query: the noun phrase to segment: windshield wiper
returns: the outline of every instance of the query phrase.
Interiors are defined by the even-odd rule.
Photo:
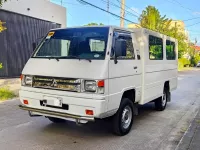
[[[50,56],[46,56],[46,58],[50,59],[48,60],[55,59],[58,61],[59,61],[59,58],[57,57]]]
[[[58,58],[72,58],[79,59],[79,61],[82,60],[86,60],[90,62],[92,62],[92,60],[87,58],[81,58],[77,56],[71,55],[67,56],[61,57]]]

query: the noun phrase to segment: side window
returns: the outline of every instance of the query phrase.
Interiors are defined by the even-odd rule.
[[[120,57],[118,58],[127,59],[135,59],[134,49],[131,34],[130,36],[126,35],[128,36],[120,36],[117,38],[126,40],[127,50],[126,56]]]
[[[166,56],[167,60],[175,60],[176,58],[175,46],[175,42],[172,42],[168,40],[166,40]]]
[[[152,60],[163,60],[163,42],[162,38],[154,37],[156,36],[149,35],[149,59]]]

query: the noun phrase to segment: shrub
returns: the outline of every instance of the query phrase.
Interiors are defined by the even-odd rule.
[[[178,61],[178,68],[180,69],[184,67],[186,67],[190,65],[190,61],[186,58],[180,58]]]
[[[1,62],[0,64],[0,69],[4,68],[3,67],[3,64]]]
[[[0,89],[0,100],[5,100],[14,98],[15,96],[14,92],[11,91],[11,89],[10,91],[8,87],[3,87],[1,88]]]

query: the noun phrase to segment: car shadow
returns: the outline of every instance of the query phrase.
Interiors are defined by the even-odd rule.
[[[90,122],[86,124],[78,125],[76,125],[76,123],[68,121],[65,123],[58,124],[49,122],[49,124],[41,129],[43,133],[48,132],[48,133],[57,134],[64,134],[76,136],[81,137],[81,136],[86,137],[84,136],[95,137],[102,137],[106,136],[106,137],[110,136],[114,136],[112,133],[112,125],[109,121],[103,120],[97,120],[94,122]],[[137,121],[143,120],[152,113],[155,113],[155,109],[153,103],[149,103],[139,107],[139,115],[137,116],[135,116],[134,123],[132,129],[133,130],[137,129],[138,124],[139,122]]]

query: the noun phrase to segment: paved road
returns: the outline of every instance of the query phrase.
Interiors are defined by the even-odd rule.
[[[151,104],[147,104],[140,109],[140,115],[135,118],[134,125],[131,132],[127,136],[121,137],[112,135],[109,131],[111,128],[108,123],[101,121],[82,126],[77,126],[73,123],[59,124],[54,124],[43,117],[31,118],[23,111],[18,109],[17,105],[19,104],[18,100],[11,101],[0,104],[0,149],[3,150],[73,150],[132,150],[168,150],[175,149],[184,132],[186,131],[190,121],[193,119],[197,112],[199,104],[200,86],[200,71],[191,71],[187,72],[183,72],[179,74],[179,87],[172,95],[172,102],[168,104],[167,109],[163,112],[158,112],[154,110],[154,106]]]

